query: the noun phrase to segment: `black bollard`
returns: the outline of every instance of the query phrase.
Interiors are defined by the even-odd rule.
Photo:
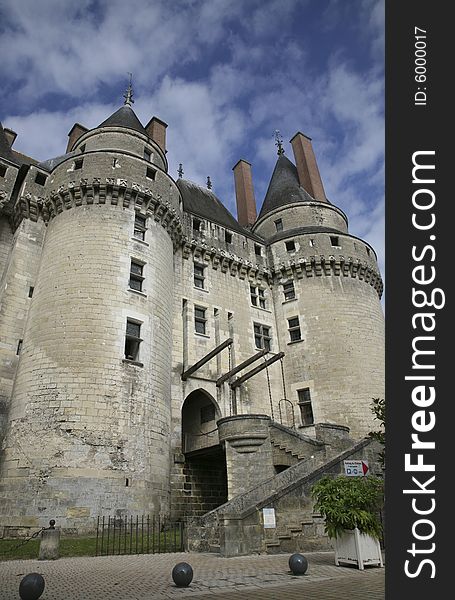
[[[308,566],[308,562],[305,556],[298,553],[294,553],[289,559],[289,565],[290,569],[294,575],[304,575],[307,570]]]
[[[192,566],[185,562],[182,562],[175,565],[172,571],[172,578],[177,587],[187,587],[191,582],[193,578],[193,571]]]
[[[42,575],[38,573],[30,573],[25,576],[21,581],[19,587],[19,595],[22,600],[37,600],[42,594],[44,590],[45,585],[45,581]]]

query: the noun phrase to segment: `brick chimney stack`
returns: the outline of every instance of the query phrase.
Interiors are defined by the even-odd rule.
[[[77,141],[81,136],[89,130],[89,129],[79,123],[75,123],[68,134],[68,142],[66,150],[66,153],[70,152]]]
[[[152,140],[156,142],[161,149],[166,153],[166,130],[168,126],[165,122],[158,118],[154,116],[145,127],[147,133]]]
[[[299,131],[290,141],[292,146],[297,168],[300,185],[315,199],[323,202],[327,201],[318,167],[312,146],[311,139]]]
[[[244,227],[250,227],[255,223],[257,215],[256,204],[252,179],[251,164],[244,160],[239,160],[233,168],[234,174],[237,211],[237,219],[240,225]]]

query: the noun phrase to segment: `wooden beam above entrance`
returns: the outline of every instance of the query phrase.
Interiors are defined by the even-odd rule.
[[[184,371],[181,376],[181,379],[185,381],[188,377],[196,371],[220,352],[225,348],[229,346],[233,343],[233,339],[229,338],[214,349],[193,365]]]
[[[272,364],[276,361],[284,357],[285,353],[280,351],[279,353],[267,360],[262,364],[248,372],[244,375],[238,378],[230,384],[231,388],[234,389],[239,386],[244,382],[261,371],[265,368]]]
[[[261,351],[253,355],[220,377],[216,382],[216,386],[219,387],[227,380],[237,373],[257,360],[267,354],[268,350],[261,350]]]

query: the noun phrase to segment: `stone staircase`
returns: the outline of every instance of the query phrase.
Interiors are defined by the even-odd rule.
[[[200,517],[188,518],[186,525],[186,549],[190,551],[209,552],[219,552],[225,556],[230,556],[263,552],[271,554],[301,551],[326,550],[330,548],[329,542],[324,530],[324,522],[321,516],[313,511],[313,503],[311,497],[311,487],[319,479],[327,474],[337,475],[343,472],[343,461],[347,459],[369,459],[371,465],[378,450],[377,443],[368,438],[351,444],[351,447],[335,455],[321,451],[314,451],[318,445],[304,439],[304,446],[313,448],[314,454],[310,455],[264,482]],[[263,522],[262,508],[275,508],[276,528],[265,529]],[[297,453],[288,443],[283,450],[290,454]],[[284,432],[279,432],[275,437],[275,444],[279,443],[278,436]]]
[[[273,461],[275,466],[280,466],[289,467],[323,449],[324,443],[309,437],[296,431],[295,430],[272,421],[270,427],[270,437],[273,453]]]

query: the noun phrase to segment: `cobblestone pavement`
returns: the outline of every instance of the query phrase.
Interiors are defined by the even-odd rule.
[[[329,600],[344,598],[348,600],[384,600],[384,569],[371,567],[361,571],[353,567],[335,567],[333,552],[304,553],[310,563],[305,576],[294,576],[289,570],[289,554],[223,558],[215,554],[175,553],[171,554],[97,557],[62,558],[56,561],[9,561],[0,563],[0,600],[13,600],[19,598],[18,590],[21,579],[28,573],[37,572],[43,575],[46,585],[40,600],[162,600],[166,599],[219,600],[287,600],[306,599]],[[178,588],[173,583],[171,573],[175,564],[182,561],[190,563],[194,572],[194,579],[188,588]]]

